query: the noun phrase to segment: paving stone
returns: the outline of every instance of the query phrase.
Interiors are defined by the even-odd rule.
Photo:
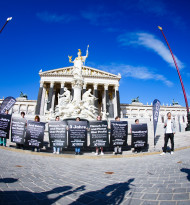
[[[144,205],[158,205],[160,203],[157,201],[145,201],[141,204]]]
[[[154,194],[148,193],[150,194],[144,194],[143,199],[152,200],[156,200],[158,196],[158,194]]]
[[[173,194],[159,194],[158,200],[172,200]]]
[[[173,200],[182,200],[189,199],[189,193],[182,193],[180,194],[174,194],[173,196]]]
[[[158,192],[159,193],[173,193],[173,190],[170,188],[160,188]]]
[[[186,201],[179,201],[178,200],[177,205],[189,205],[190,204],[190,200]]]
[[[185,188],[175,188],[174,190],[173,188],[173,193],[185,193],[187,189]]]
[[[143,202],[143,200],[138,199],[134,199],[130,198],[122,202],[122,205],[141,205]]]
[[[175,201],[162,201],[161,200],[160,205],[176,205],[177,202]]]

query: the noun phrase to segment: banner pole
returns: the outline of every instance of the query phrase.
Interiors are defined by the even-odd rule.
[[[158,26],[159,30],[162,32],[162,36],[163,35],[169,49],[173,59],[175,66],[177,70],[177,71],[180,81],[183,92],[184,97],[186,105],[187,113],[187,119],[188,123],[187,124],[186,131],[190,131],[190,116],[188,103],[185,90],[182,79],[178,66],[172,51],[168,42],[164,34],[162,27]]]

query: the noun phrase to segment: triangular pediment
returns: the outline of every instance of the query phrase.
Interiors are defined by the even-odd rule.
[[[83,66],[82,69],[82,76],[87,77],[91,77],[100,78],[104,77],[105,78],[109,78],[120,79],[121,77],[121,75],[120,74],[116,75],[111,73],[96,69],[91,67]],[[72,66],[68,67],[60,68],[56,69],[42,72],[42,69],[39,73],[40,76],[71,76],[74,68],[74,66]]]

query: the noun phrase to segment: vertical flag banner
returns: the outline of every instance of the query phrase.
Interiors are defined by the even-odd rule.
[[[0,109],[0,113],[5,113],[6,110],[10,110],[14,105],[16,101],[16,99],[10,96],[6,98],[5,98],[1,105]]]
[[[161,104],[159,100],[155,99],[153,102],[153,119],[154,133],[154,147],[155,145],[155,137],[157,125],[159,115],[160,105]]]

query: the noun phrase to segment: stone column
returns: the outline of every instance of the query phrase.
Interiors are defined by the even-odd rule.
[[[71,83],[71,94],[73,100],[74,98],[74,85],[75,84]]]
[[[118,115],[117,106],[117,101],[116,94],[116,90],[118,90],[118,86],[116,85],[115,84],[114,91],[114,97],[113,101],[114,107],[114,118]]]
[[[41,102],[40,115],[44,115],[44,110],[45,100],[45,96],[46,90],[45,85],[44,83],[43,88],[42,95]]]
[[[115,88],[115,92],[117,103],[117,116],[121,117],[120,116],[120,102],[119,89],[118,90],[119,86],[116,86]]]
[[[26,111],[25,113],[27,116],[28,112],[28,106],[30,105],[26,104]]]
[[[105,95],[105,90],[103,90],[102,93],[102,110],[101,111],[105,112],[106,108],[106,104]]]
[[[97,99],[98,97],[98,88],[97,90],[98,84],[94,84],[94,95]],[[95,100],[94,103],[94,105],[97,109],[98,107],[98,100]]]
[[[60,94],[61,96],[64,92],[64,86],[65,82],[61,82],[61,85]]]
[[[48,98],[47,110],[49,111],[52,105],[52,100],[54,89],[54,82],[51,82],[50,85],[49,93]]]
[[[37,103],[35,113],[37,115],[41,114],[40,113],[41,103],[43,88],[43,83],[45,82],[41,81],[40,82],[40,86],[38,94]]]
[[[82,93],[83,95],[86,91],[87,84],[85,82],[83,85],[83,89]]]
[[[105,105],[104,106],[105,110],[104,110],[107,114],[109,111],[109,101],[108,88],[108,84],[105,84],[104,87],[104,101]]]
[[[55,95],[56,91],[55,90],[53,91],[52,102],[51,108],[54,112],[55,99]]]
[[[21,104],[18,104],[18,114],[20,114],[20,110]]]

